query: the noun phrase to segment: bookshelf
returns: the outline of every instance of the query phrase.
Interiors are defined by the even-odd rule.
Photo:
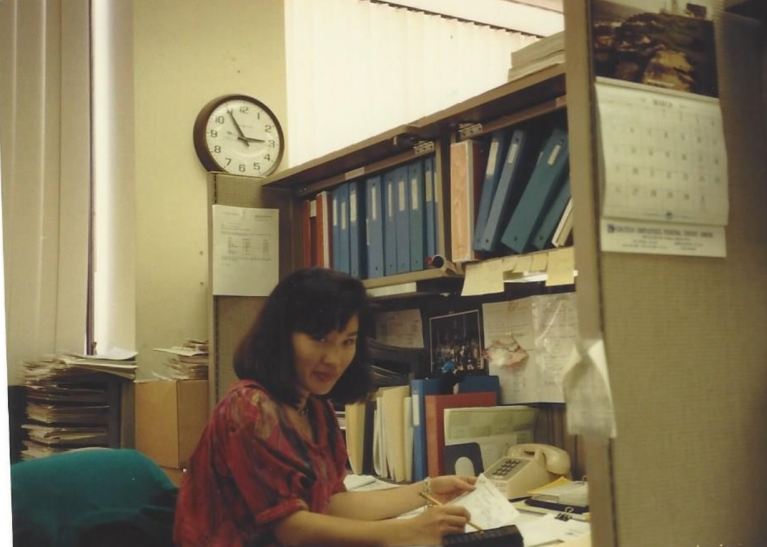
[[[740,16],[739,11],[760,6],[758,2],[714,2],[720,97],[727,142],[730,212],[726,229],[727,257],[715,258],[604,252],[599,237],[600,170],[590,46],[589,1],[569,0],[565,4],[567,66],[544,70],[311,162],[284,171],[262,182],[211,174],[211,203],[281,208],[282,275],[302,264],[299,224],[301,199],[356,176],[402,163],[425,153],[434,153],[442,175],[447,172],[449,142],[548,115],[565,115],[571,136],[570,167],[575,223],[576,298],[580,338],[604,342],[618,436],[592,435],[579,438],[592,495],[592,544],[598,547],[660,545],[757,545],[767,533],[760,503],[735,503],[731,500],[759,500],[767,498],[767,471],[762,460],[767,448],[764,395],[767,316],[767,219],[763,213],[767,195],[765,74],[767,48],[762,21]],[[228,368],[215,363],[230,363],[233,348],[259,307],[259,298],[212,297],[211,329],[213,389],[228,382]],[[420,296],[428,295],[430,284],[460,282],[460,276],[419,272],[382,278],[368,283],[371,291],[406,286]],[[441,199],[441,245],[450,231],[445,199]],[[397,302],[407,295],[392,294],[386,300]],[[559,423],[543,424],[554,435]]]

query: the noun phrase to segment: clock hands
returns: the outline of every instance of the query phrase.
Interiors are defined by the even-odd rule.
[[[247,145],[245,146],[250,146],[248,138],[244,134],[239,124],[233,114],[233,112],[230,108],[227,112],[232,120],[239,135],[237,138],[242,141]]]
[[[265,140],[246,136],[245,135],[236,119],[233,114],[233,112],[230,108],[227,112],[232,120],[238,133],[237,139],[243,141],[247,146],[251,145],[248,143],[253,142],[262,143],[266,142]]]

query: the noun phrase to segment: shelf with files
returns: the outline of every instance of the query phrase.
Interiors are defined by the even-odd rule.
[[[563,111],[566,105],[564,68],[555,66],[502,85],[445,109],[279,173],[263,181],[262,187],[289,190],[297,202],[307,201],[324,192],[332,193],[334,189],[346,183],[385,173],[423,158],[433,157],[436,238],[434,254],[427,254],[426,258],[436,255],[450,258],[451,213],[450,208],[450,144],[461,138],[484,139],[495,131]],[[381,276],[360,276],[374,294],[389,295],[460,290],[462,275],[460,271],[432,269],[426,263],[411,270],[388,270]],[[293,235],[300,248],[308,248],[305,233]],[[305,265],[309,259],[308,253],[302,261]]]

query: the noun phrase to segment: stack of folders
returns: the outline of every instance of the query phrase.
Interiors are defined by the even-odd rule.
[[[442,392],[443,382],[439,379],[414,379],[403,385],[380,385],[366,402],[346,405],[344,409],[347,447],[350,469],[357,475],[372,475],[398,483],[411,481],[444,474],[443,452],[445,447],[444,410],[448,408],[497,405],[499,382],[498,376],[482,375],[464,378],[457,386],[457,392],[447,394]]]
[[[331,189],[321,191],[301,203],[304,266],[318,266],[331,268],[348,273],[360,279],[369,279],[400,273],[423,270],[428,264],[428,258],[438,254],[438,220],[436,199],[438,195],[433,155],[420,157],[378,172],[372,172],[366,177],[343,182]]]
[[[569,175],[569,152],[567,131],[562,127],[546,128],[546,123],[537,126],[523,125],[500,129],[492,133],[483,177],[477,186],[481,188],[472,237],[471,247],[474,251],[493,254],[521,253],[563,246],[570,241],[572,231],[571,194]],[[457,231],[455,221],[452,234],[454,251],[462,235]],[[461,216],[450,210],[454,221]]]
[[[529,45],[511,53],[511,65],[508,74],[508,81],[512,81],[556,65],[565,63],[564,30],[539,40]]]

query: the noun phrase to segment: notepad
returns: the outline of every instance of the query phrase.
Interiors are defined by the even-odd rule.
[[[558,509],[566,507],[571,507],[575,509],[581,509],[588,508],[589,503],[588,488],[588,483],[584,481],[569,481],[547,488],[541,488],[536,490],[527,502],[529,505],[547,507],[554,509]]]

